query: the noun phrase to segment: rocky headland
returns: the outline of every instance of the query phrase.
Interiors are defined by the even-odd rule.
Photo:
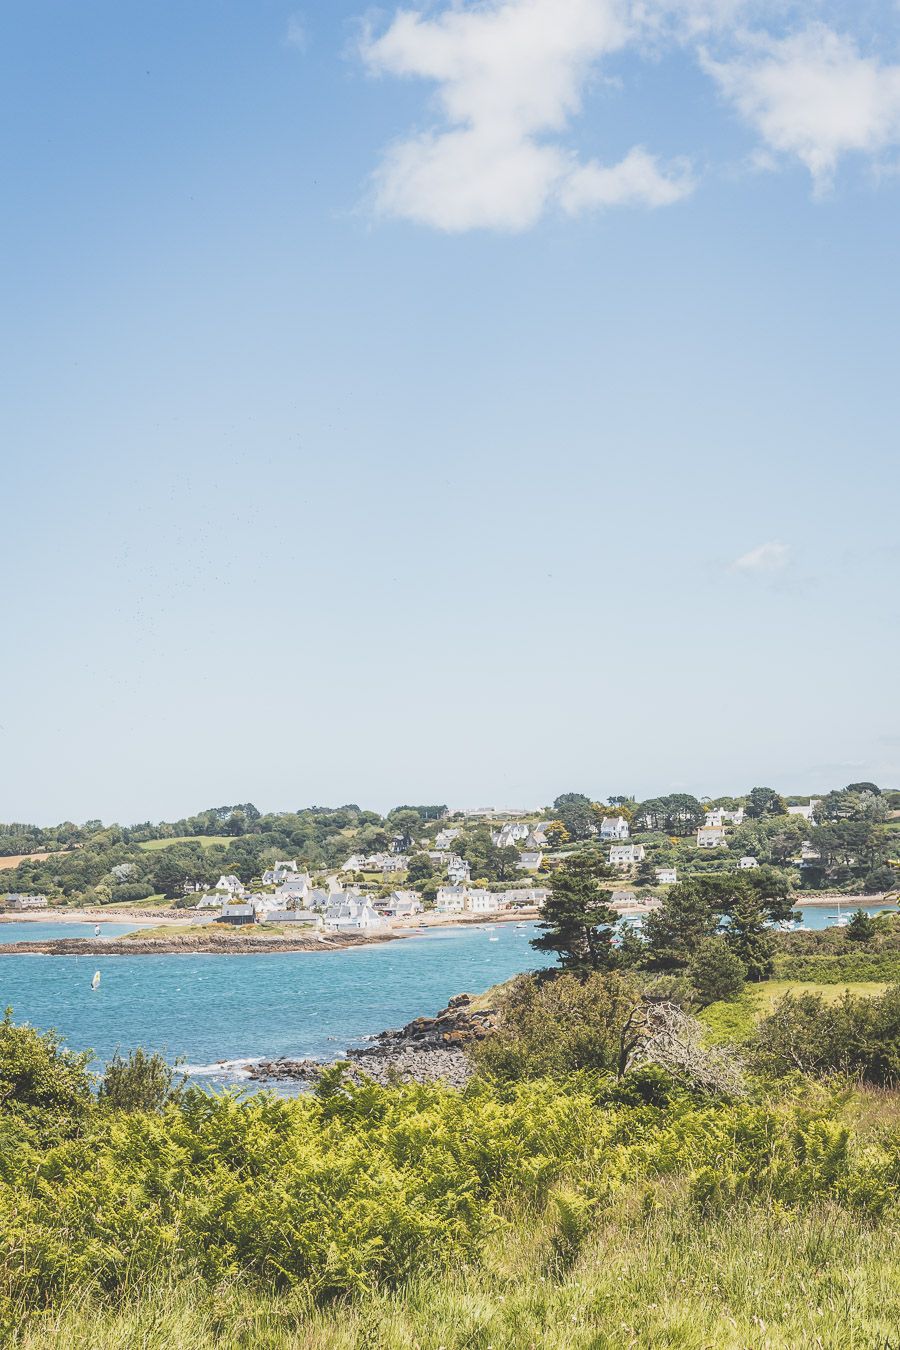
[[[430,1082],[440,1080],[454,1087],[464,1087],[473,1072],[465,1048],[488,1035],[496,1020],[496,1009],[474,1008],[472,996],[461,993],[433,1018],[419,1017],[402,1028],[383,1031],[368,1046],[348,1051],[345,1060],[350,1066],[350,1075],[359,1081],[368,1078],[382,1084],[400,1081]],[[260,1061],[249,1069],[249,1078],[261,1083],[288,1082],[314,1086],[329,1065],[315,1060],[282,1058]]]

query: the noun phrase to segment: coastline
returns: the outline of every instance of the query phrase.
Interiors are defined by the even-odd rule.
[[[153,926],[183,929],[183,936],[130,938],[126,935],[114,938],[58,938],[0,944],[0,956],[134,956],[211,954],[222,955],[253,955],[298,952],[325,952],[354,947],[383,944],[415,936],[423,930],[478,927],[503,923],[533,922],[539,915],[535,908],[515,912],[481,916],[429,914],[393,922],[387,930],[368,934],[316,930],[295,936],[266,933],[264,924],[209,932],[212,922],[197,924],[195,915],[161,916],[157,913],[151,920],[135,913],[104,912],[103,921],[119,923],[141,918],[140,931]],[[96,911],[68,911],[66,920],[75,923],[102,923]],[[56,916],[48,920],[46,910],[40,914],[27,915],[30,921],[56,922]]]
[[[251,936],[238,932],[233,936],[220,933],[203,937],[200,929],[195,937],[130,940],[126,938],[103,939],[66,938],[0,944],[0,957],[29,955],[38,956],[134,956],[214,954],[219,955],[259,955],[293,952],[324,952],[391,942],[413,934],[395,932],[366,936],[351,934],[331,933],[307,937]]]

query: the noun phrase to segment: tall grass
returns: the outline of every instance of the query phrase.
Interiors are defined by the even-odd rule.
[[[11,1343],[19,1350],[240,1350],[439,1350],[552,1347],[556,1350],[616,1350],[626,1347],[689,1350],[889,1350],[900,1345],[900,1222],[896,1214],[871,1225],[828,1203],[790,1215],[769,1207],[747,1207],[699,1220],[677,1187],[648,1207],[643,1195],[629,1192],[588,1236],[575,1261],[560,1271],[556,1258],[560,1230],[549,1210],[544,1220],[514,1212],[488,1240],[481,1267],[449,1266],[445,1272],[408,1282],[402,1289],[317,1311],[302,1294],[267,1296],[246,1291],[233,1281],[213,1292],[187,1281],[140,1295],[120,1307],[77,1302],[30,1327]]]

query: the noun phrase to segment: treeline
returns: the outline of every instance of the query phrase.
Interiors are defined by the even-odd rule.
[[[45,893],[50,899],[77,898],[89,903],[122,903],[160,894],[174,899],[182,894],[185,882],[213,885],[222,873],[234,873],[247,885],[279,858],[294,858],[310,872],[337,867],[353,852],[372,853],[396,846],[413,847],[444,809],[432,806],[396,808],[385,817],[352,804],[337,808],[309,808],[295,813],[261,814],[250,803],[237,807],[224,807],[163,826],[109,827],[98,829],[67,850],[45,859],[26,857],[16,868],[3,871],[3,890]],[[165,839],[176,841],[161,849],[147,850],[140,844]],[[215,840],[206,846],[200,839],[181,839],[190,833]]]
[[[790,805],[808,805],[809,799],[786,799],[770,787],[754,787],[744,796],[700,800],[685,792],[639,801],[624,795],[611,796],[606,803],[592,802],[584,793],[565,793],[556,799],[551,809],[559,828],[555,843],[587,842],[595,837],[605,816],[621,815],[629,824],[632,840],[645,845],[648,857],[637,879],[647,885],[653,885],[656,867],[678,867],[694,873],[721,870],[724,857],[734,865],[739,858],[750,855],[763,865],[793,870],[793,883],[805,889],[858,887],[872,894],[897,886],[897,872],[891,865],[899,851],[885,825],[892,811],[900,809],[900,792],[883,790],[871,782],[856,782],[818,797],[814,824],[788,811]],[[701,856],[694,843],[697,829],[704,824],[708,810],[744,811],[742,824],[728,828],[725,848],[710,849]]]

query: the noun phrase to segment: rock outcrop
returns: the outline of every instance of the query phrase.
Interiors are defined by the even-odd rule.
[[[495,1010],[472,1010],[470,995],[460,994],[433,1018],[418,1018],[401,1028],[381,1032],[369,1046],[348,1051],[346,1058],[350,1075],[359,1081],[366,1077],[383,1084],[399,1081],[430,1082],[440,1080],[454,1087],[463,1087],[473,1072],[465,1048],[489,1034],[496,1016]],[[314,1060],[283,1059],[262,1061],[249,1069],[250,1078],[260,1082],[291,1082],[313,1086],[327,1065]]]

